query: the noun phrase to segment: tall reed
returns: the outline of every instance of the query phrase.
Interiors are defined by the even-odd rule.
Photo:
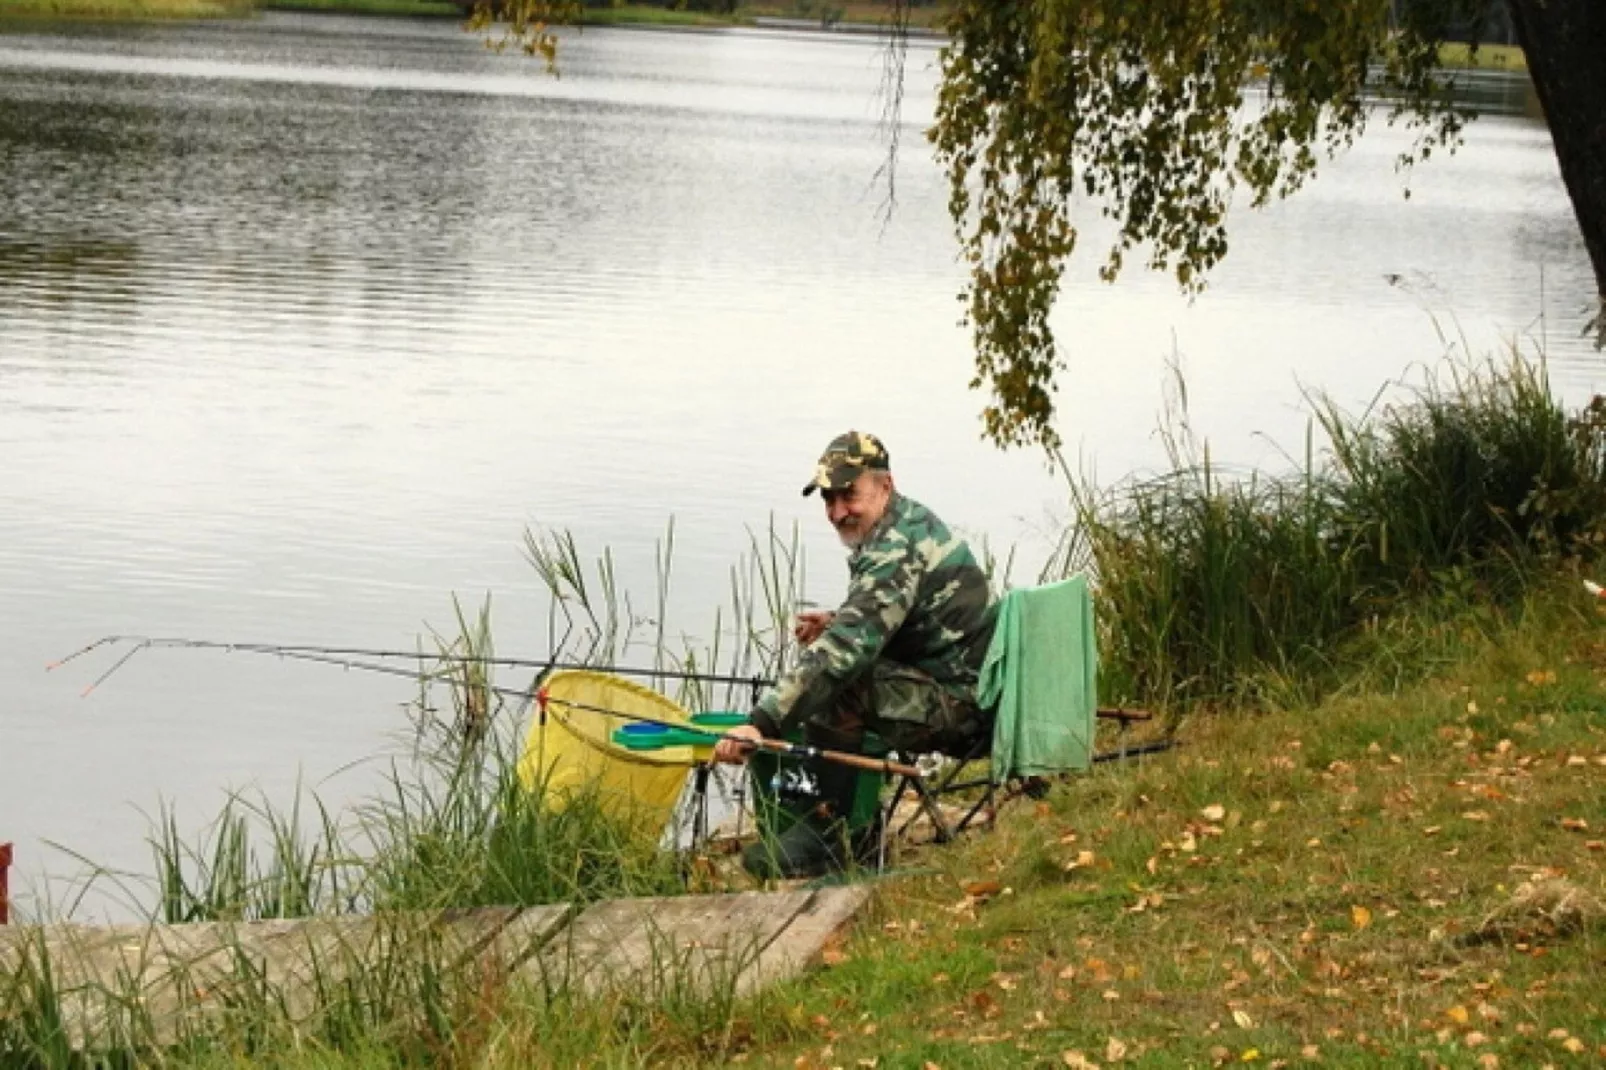
[[[1095,576],[1105,692],[1163,706],[1252,706],[1315,694],[1339,684],[1354,654],[1385,617],[1416,611],[1432,598],[1506,598],[1522,593],[1537,571],[1593,558],[1606,540],[1606,401],[1597,398],[1579,412],[1567,412],[1550,389],[1544,366],[1513,353],[1505,362],[1451,368],[1391,402],[1352,415],[1324,396],[1312,396],[1313,420],[1302,460],[1291,473],[1223,473],[1191,433],[1182,384],[1161,428],[1172,470],[1102,489],[1085,476],[1071,478],[1074,531],[1052,565],[1057,574],[1083,569]]]

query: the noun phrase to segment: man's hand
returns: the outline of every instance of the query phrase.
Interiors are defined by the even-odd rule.
[[[715,761],[723,763],[743,763],[754,748],[756,741],[762,739],[762,734],[756,726],[749,724],[737,726],[727,731],[724,736],[716,745],[714,752]]]
[[[834,610],[804,610],[795,617],[793,636],[801,646],[809,646],[829,627],[835,616]]]

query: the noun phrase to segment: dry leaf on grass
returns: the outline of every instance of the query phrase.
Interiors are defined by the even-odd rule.
[[[1589,826],[1586,820],[1579,818],[1563,818],[1560,822],[1561,827],[1566,830],[1573,831],[1587,831]]]
[[[1207,820],[1213,822],[1219,822],[1224,819],[1226,812],[1225,808],[1220,804],[1211,804],[1201,809],[1200,814]]]
[[[1099,1070],[1098,1064],[1088,1059],[1081,1051],[1067,1050],[1061,1054],[1061,1061],[1072,1070]]]
[[[1372,916],[1370,911],[1367,907],[1360,905],[1352,905],[1351,910],[1351,918],[1353,927],[1358,930],[1364,929],[1370,926],[1372,922]]]

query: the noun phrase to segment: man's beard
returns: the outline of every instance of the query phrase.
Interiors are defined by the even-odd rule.
[[[863,531],[855,524],[836,525],[836,531],[841,542],[845,547],[851,550],[857,550],[863,541]]]

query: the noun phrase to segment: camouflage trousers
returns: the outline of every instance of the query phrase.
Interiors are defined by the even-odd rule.
[[[843,689],[834,708],[805,725],[805,735],[815,745],[854,751],[861,750],[866,730],[876,733],[891,749],[911,754],[959,748],[990,728],[989,718],[972,702],[955,694],[922,671],[892,661],[877,661]]]

